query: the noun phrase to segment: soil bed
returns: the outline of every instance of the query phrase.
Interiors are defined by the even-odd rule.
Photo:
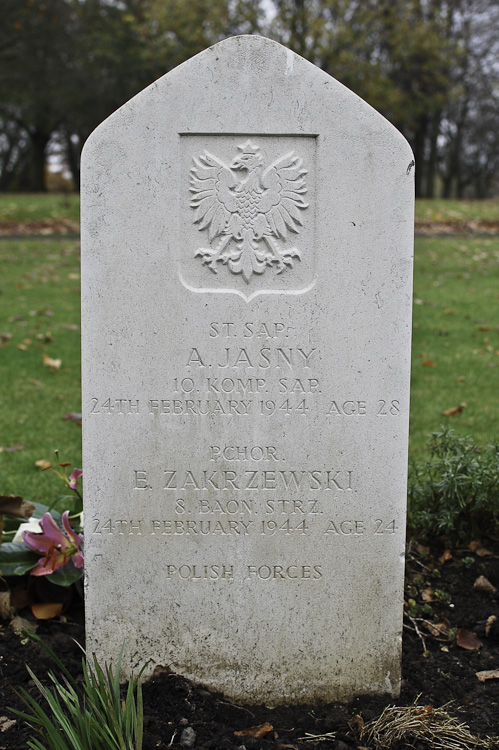
[[[467,725],[474,737],[499,735],[499,678],[478,680],[477,673],[499,669],[499,542],[484,538],[482,545],[445,554],[445,548],[430,551],[418,544],[409,549],[407,563],[406,608],[403,645],[403,684],[400,699],[359,697],[351,703],[269,709],[259,706],[235,706],[225,699],[163,669],[158,669],[155,676],[143,686],[145,711],[144,750],[191,747],[197,750],[344,750],[381,747],[361,734],[362,726],[378,717],[388,705],[409,706],[416,702],[428,712],[451,702],[445,709],[449,714]],[[25,662],[42,680],[53,666],[45,652],[34,643],[22,643],[6,620],[0,628],[0,750],[27,749],[30,731],[23,722],[10,715],[7,706],[23,708],[12,688],[23,686],[36,696],[37,691],[26,670]],[[83,613],[81,605],[73,604],[63,622],[54,620],[39,622],[37,632],[75,675],[81,674],[81,652],[75,642],[84,643]],[[437,747],[421,737],[408,737],[386,747],[396,750],[412,747],[421,750]],[[488,591],[474,587],[481,575],[493,586]],[[260,729],[261,737],[239,733],[266,724],[271,725]],[[499,748],[497,736],[487,747]],[[482,645],[478,647],[470,633],[475,633]],[[26,608],[20,615],[33,619]],[[469,750],[476,746],[470,741]]]

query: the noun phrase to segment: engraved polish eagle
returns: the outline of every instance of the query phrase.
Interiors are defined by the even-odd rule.
[[[229,165],[207,150],[193,160],[190,183],[191,200],[190,205],[195,211],[194,222],[200,231],[207,230],[210,244],[218,239],[214,246],[198,248],[195,253],[212,272],[218,273],[217,262],[225,263],[231,272],[241,275],[248,284],[253,274],[261,274],[270,266],[276,268],[278,274],[293,266],[293,259],[300,259],[300,251],[295,247],[287,248],[279,246],[287,239],[288,231],[298,234],[303,224],[301,214],[308,206],[303,197],[307,190],[305,178],[307,172],[302,166],[303,160],[291,151],[274,160],[269,166],[265,166],[259,146],[249,140],[238,146],[239,153]]]

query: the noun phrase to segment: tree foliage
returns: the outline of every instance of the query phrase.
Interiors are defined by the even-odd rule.
[[[261,33],[282,42],[334,76],[388,117],[408,138],[417,157],[417,195],[432,196],[437,186],[446,197],[485,197],[497,188],[497,168],[499,164],[499,132],[496,126],[499,103],[499,43],[494,32],[499,22],[499,5],[493,0],[255,0],[3,0],[3,23],[0,27],[0,189],[44,189],[47,155],[56,147],[62,152],[77,184],[81,146],[94,127],[124,102],[167,71],[219,40],[240,33]]]

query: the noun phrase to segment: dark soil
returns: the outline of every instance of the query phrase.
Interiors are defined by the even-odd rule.
[[[408,550],[407,564],[406,609],[403,650],[403,687],[399,700],[361,696],[351,703],[269,709],[262,706],[235,706],[222,697],[168,672],[157,673],[143,688],[145,712],[144,750],[191,747],[195,750],[342,750],[377,747],[360,734],[363,725],[377,718],[388,705],[409,706],[417,701],[418,705],[440,707],[451,702],[446,709],[451,716],[468,725],[473,735],[482,737],[499,735],[499,679],[478,680],[476,672],[499,669],[499,592],[474,589],[475,581],[482,575],[499,590],[499,543],[487,539],[473,551],[462,549],[442,557],[445,548],[429,551],[418,544]],[[25,749],[30,736],[28,726],[8,712],[8,707],[23,707],[12,688],[23,686],[36,697],[37,691],[26,670],[26,662],[42,680],[53,666],[45,652],[35,643],[22,641],[6,620],[0,630],[0,749]],[[81,674],[81,652],[74,640],[84,643],[83,607],[77,602],[66,612],[66,621],[54,620],[38,622],[38,632],[75,676]],[[433,746],[422,740],[409,737],[389,747],[395,750],[412,747],[426,750]],[[237,733],[267,723],[272,726],[262,738]],[[468,632],[475,633],[483,645],[470,651],[459,644],[471,637]],[[27,607],[19,614],[34,620]],[[497,736],[488,747],[499,748]],[[307,735],[321,735],[322,739],[307,739]],[[476,746],[470,741],[469,750]]]

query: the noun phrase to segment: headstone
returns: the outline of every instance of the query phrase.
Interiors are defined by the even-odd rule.
[[[176,68],[127,103],[97,129],[85,146],[82,175],[83,378],[87,648],[103,660],[116,660],[125,643],[124,672],[163,665],[234,700],[271,705],[346,700],[358,694],[399,693],[400,679],[408,422],[413,208],[413,158],[407,142],[383,117],[337,81],[281,45],[264,38],[243,36],[225,40]]]

